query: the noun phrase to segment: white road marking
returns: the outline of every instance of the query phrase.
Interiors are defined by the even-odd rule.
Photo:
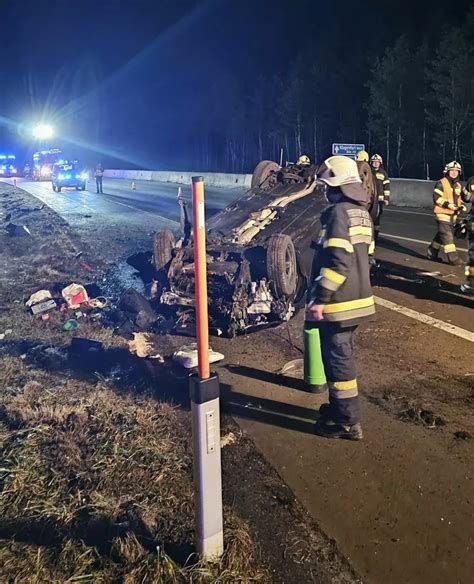
[[[380,232],[380,235],[389,238],[412,242],[415,243],[423,244],[428,246],[431,242],[429,241],[422,240],[395,235],[393,234],[389,234],[384,232]],[[457,247],[458,251],[460,251],[464,253],[467,253],[467,249]]]
[[[377,296],[375,296],[375,303],[399,313],[423,323],[439,329],[459,337],[474,343],[474,333],[453,325],[408,308],[397,304]]]
[[[391,207],[389,207],[384,209],[384,212],[393,212],[405,214],[421,215],[431,217],[433,217],[433,213],[416,211],[411,211],[399,209]]]

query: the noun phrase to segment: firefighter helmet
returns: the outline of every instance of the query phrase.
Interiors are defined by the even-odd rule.
[[[377,161],[381,163],[379,164],[383,164],[383,160],[381,156],[378,154],[374,154],[370,159],[370,161],[371,163],[375,161]]]
[[[449,174],[447,173],[451,170],[457,170],[460,175],[462,171],[462,167],[460,163],[454,160],[446,164],[444,170],[444,174]]]
[[[298,159],[297,164],[301,166],[309,166],[311,163],[309,156],[305,155],[301,155]]]
[[[324,161],[318,171],[318,175],[323,182],[330,186],[335,187],[355,183],[361,183],[361,181],[356,161],[345,156],[332,156]]]
[[[356,159],[356,161],[363,162],[369,162],[369,156],[368,152],[364,150],[360,150],[357,154]]]

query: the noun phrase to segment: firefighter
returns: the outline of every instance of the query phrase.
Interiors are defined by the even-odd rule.
[[[386,171],[383,167],[383,158],[378,154],[374,154],[370,159],[370,164],[375,178],[378,204],[378,210],[376,218],[374,222],[375,232],[375,241],[377,242],[380,229],[381,217],[385,206],[389,205],[390,201],[390,180]]]
[[[468,256],[467,262],[465,267],[466,283],[461,286],[461,291],[466,294],[474,295],[474,176],[468,180],[462,194],[462,200],[466,203],[471,203],[471,207],[467,219]]]
[[[356,157],[356,161],[361,162],[369,162],[369,154],[365,150],[361,150],[357,153]]]
[[[100,163],[96,165],[95,172],[96,185],[97,193],[103,193],[102,187],[103,183],[103,179],[104,171],[103,167]]]
[[[427,256],[429,259],[437,261],[441,249],[445,253],[449,264],[454,265],[461,265],[462,263],[458,256],[454,239],[454,223],[458,214],[462,208],[462,186],[459,180],[462,168],[460,164],[456,161],[447,163],[444,169],[444,177],[437,182],[433,191],[434,209],[433,209],[438,226],[437,232],[428,249]]]
[[[310,182],[315,178],[316,170],[316,165],[312,164],[309,156],[305,154],[300,155],[294,167],[294,172],[299,176],[305,181]]]
[[[321,216],[322,230],[315,253],[313,265],[314,279],[308,292],[305,321],[305,328],[319,328],[322,358],[329,389],[329,403],[320,406],[320,417],[315,429],[316,434],[324,437],[361,440],[363,436],[360,419],[358,387],[353,359],[355,333],[359,324],[372,316],[375,312],[374,298],[372,294],[369,275],[369,255],[374,251],[373,224],[367,209],[368,195],[362,186],[356,162],[344,156],[334,156],[327,159],[318,171],[321,180],[326,186],[326,196],[330,205]]]
[[[305,155],[300,155],[297,161],[297,165],[301,167],[303,167],[310,166],[311,162],[309,156]]]

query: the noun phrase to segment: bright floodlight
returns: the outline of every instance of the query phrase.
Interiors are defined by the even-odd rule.
[[[39,124],[33,128],[33,136],[38,139],[47,139],[51,138],[53,134],[53,130],[52,126],[45,124]]]

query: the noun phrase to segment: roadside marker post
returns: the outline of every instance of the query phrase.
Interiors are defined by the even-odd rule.
[[[208,313],[205,216],[204,189],[204,181],[202,177],[192,177],[194,248],[196,319],[198,350],[198,374],[190,376],[190,394],[192,419],[195,509],[197,552],[205,560],[217,560],[223,555],[223,530],[220,425],[220,414],[219,410],[220,396],[219,380],[217,374],[211,373],[209,361],[209,332]]]

